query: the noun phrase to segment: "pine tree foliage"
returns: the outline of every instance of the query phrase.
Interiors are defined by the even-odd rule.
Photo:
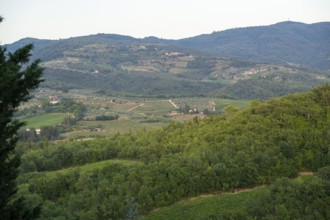
[[[39,60],[29,63],[30,54],[33,47],[32,45],[27,45],[12,53],[6,53],[6,48],[1,46],[0,47],[0,216],[4,219],[16,218],[18,213],[17,210],[20,210],[20,217],[28,218],[33,210],[22,211],[23,202],[22,199],[16,199],[15,201],[11,201],[14,197],[16,190],[17,192],[16,179],[18,172],[18,167],[20,163],[20,159],[15,153],[15,147],[17,140],[16,131],[24,124],[13,118],[13,115],[20,103],[29,99],[31,90],[36,88],[42,80],[41,77],[43,70],[39,64]],[[3,20],[0,17],[0,22]]]

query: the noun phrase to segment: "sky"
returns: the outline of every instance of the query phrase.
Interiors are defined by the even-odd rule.
[[[42,39],[59,39],[101,33],[121,34],[141,38],[151,36],[167,39],[180,39],[232,28],[253,26],[268,25],[288,20],[306,23],[312,23],[330,21],[330,0],[210,0],[0,0],[0,15],[5,19],[0,25],[0,44],[9,44],[26,37],[32,37]]]

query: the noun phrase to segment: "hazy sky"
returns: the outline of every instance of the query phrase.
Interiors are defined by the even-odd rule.
[[[5,19],[0,25],[0,44],[11,43],[25,37],[33,37],[43,39],[55,39],[100,33],[111,33],[127,35],[140,38],[148,36],[155,36],[168,39],[178,39],[231,28],[272,24],[287,20],[311,23],[326,21],[330,21],[330,0],[209,0],[0,0],[0,13]]]

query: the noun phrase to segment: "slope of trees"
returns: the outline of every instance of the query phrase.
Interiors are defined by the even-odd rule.
[[[257,217],[257,219],[320,219],[330,219],[330,182],[329,180],[330,170],[328,165],[327,167],[321,168],[318,173],[318,178],[312,178],[304,182],[298,182],[290,181],[286,178],[276,181],[271,187],[269,192],[251,203],[246,216]]]
[[[21,190],[30,196],[32,202],[43,201],[42,218],[60,217],[70,219],[85,218],[100,219],[109,218],[118,219],[146,213],[154,208],[169,205],[180,199],[214,191],[225,191],[271,183],[281,177],[294,177],[301,170],[315,171],[330,164],[330,86],[323,86],[306,93],[292,95],[263,102],[255,101],[248,109],[241,111],[229,107],[224,114],[211,116],[203,120],[195,119],[184,124],[174,123],[159,130],[148,132],[142,131],[136,134],[118,135],[112,138],[81,142],[72,142],[56,144],[21,144],[19,150],[22,154],[21,174],[19,180],[21,184]],[[116,163],[103,167],[96,167],[93,171],[84,172],[78,168],[72,169],[66,168],[109,159],[139,161],[139,165],[132,166],[125,163]]]

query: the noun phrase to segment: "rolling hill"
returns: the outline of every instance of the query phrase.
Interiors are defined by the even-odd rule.
[[[128,36],[109,34],[101,34],[58,40],[42,40],[27,38],[7,46],[8,50],[12,51],[28,43],[32,43],[36,46],[32,58],[41,58],[45,69],[45,76],[46,82],[41,86],[68,91],[74,88],[94,90],[106,94],[121,94],[135,96],[215,96],[246,99],[257,98],[265,99],[290,93],[306,91],[317,85],[324,84],[330,81],[330,71],[320,70],[328,68],[329,46],[329,23],[321,23],[310,25],[291,22],[285,22],[269,26],[234,29],[177,41],[160,39],[153,37],[138,39]],[[304,66],[320,67],[320,69],[313,69]]]
[[[312,24],[307,24],[287,21],[278,23],[273,25],[232,29],[219,32],[215,32],[211,34],[206,34],[177,41],[176,44],[183,46],[199,49],[217,54],[218,55],[244,58],[256,61],[284,64],[289,63],[321,69],[330,69],[330,22],[324,22]]]

